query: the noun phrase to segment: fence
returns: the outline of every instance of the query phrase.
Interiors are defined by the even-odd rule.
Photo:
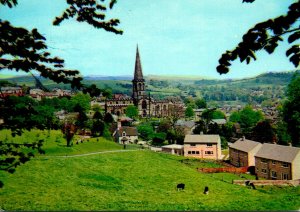
[[[291,186],[299,186],[300,184],[300,179],[298,180],[233,180],[233,182],[231,183],[238,185],[244,185],[244,186],[248,184],[252,183],[256,186],[271,185]]]
[[[224,172],[231,173],[244,173],[248,172],[248,167],[223,167],[219,168],[198,168],[198,171],[206,173],[220,173]]]

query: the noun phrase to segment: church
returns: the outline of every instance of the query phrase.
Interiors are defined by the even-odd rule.
[[[126,95],[120,94],[114,94],[113,98],[105,100],[105,111],[118,116],[124,115],[127,107],[130,105],[134,105],[138,108],[138,112],[140,117],[165,117],[173,115],[180,116],[180,117],[184,115],[184,104],[181,102],[173,100],[156,100],[150,96],[150,93],[147,94],[145,90],[145,80],[143,74],[140,56],[138,46],[136,52],[136,56],[134,72],[134,76],[132,82],[132,96],[130,97]]]

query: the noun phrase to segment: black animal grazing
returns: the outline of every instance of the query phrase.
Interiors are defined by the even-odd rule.
[[[206,186],[204,190],[204,194],[208,194],[209,192],[209,188]]]
[[[184,190],[185,186],[186,185],[182,183],[178,183],[180,184],[177,184],[177,190]]]

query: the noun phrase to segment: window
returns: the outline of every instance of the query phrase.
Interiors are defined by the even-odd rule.
[[[275,165],[276,163],[276,161],[272,160],[272,164]]]
[[[277,177],[277,172],[273,171],[271,173],[271,177],[274,179],[278,178]]]
[[[122,134],[123,137],[126,136],[126,132],[124,131]]]
[[[282,173],[282,179],[284,180],[288,180],[289,176],[288,174],[284,173]]]
[[[205,151],[205,154],[208,155],[212,155],[213,153],[213,151]]]
[[[207,147],[212,147],[212,144],[207,144]]]
[[[261,160],[262,163],[267,163],[267,159],[263,158]]]
[[[192,154],[195,154],[195,151],[192,151]]]
[[[261,172],[263,173],[267,173],[267,170],[266,169],[262,169]]]
[[[196,144],[192,144],[189,146],[196,146]]]
[[[289,167],[288,163],[284,162],[283,161],[282,166],[287,168],[288,167]]]
[[[191,151],[188,151],[188,154],[191,154]]]
[[[196,151],[196,154],[200,154],[200,152],[198,151]]]

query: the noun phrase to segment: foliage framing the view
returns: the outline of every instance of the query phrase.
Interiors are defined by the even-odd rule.
[[[42,77],[48,78],[57,83],[70,83],[73,88],[78,88],[82,87],[82,78],[79,74],[79,70],[72,70],[64,69],[64,60],[58,57],[51,56],[50,52],[46,51],[48,48],[45,42],[46,38],[39,33],[37,29],[28,30],[24,28],[13,26],[9,21],[0,19],[0,70],[10,70],[17,71],[21,70],[28,73],[28,72],[35,71],[39,72]],[[68,7],[59,18],[57,16],[53,23],[55,25],[59,25],[64,20],[69,18],[76,17],[76,21],[81,22],[86,22],[96,28],[101,28],[109,32],[112,32],[118,34],[122,34],[122,31],[115,28],[119,23],[119,19],[113,19],[106,21],[104,12],[108,9],[104,4],[98,4],[96,0],[67,0]],[[17,0],[1,0],[0,4],[5,5],[11,8],[17,5]],[[116,0],[111,0],[109,6],[110,10],[116,2]]]
[[[221,74],[225,74],[229,72],[229,66],[231,66],[231,61],[234,61],[239,58],[241,62],[246,61],[248,65],[252,59],[256,60],[255,52],[257,51],[264,50],[271,54],[275,51],[280,41],[284,41],[285,38],[282,36],[288,36],[288,43],[293,43],[300,38],[300,30],[299,26],[295,26],[300,16],[300,1],[297,1],[289,6],[287,14],[278,17],[274,19],[270,19],[266,21],[257,24],[246,33],[243,37],[243,39],[234,50],[227,51],[223,54],[219,60],[219,64],[217,67],[217,71]],[[296,68],[298,67],[300,60],[300,51],[299,44],[295,44],[286,51],[286,55]],[[251,3],[255,0],[246,0],[242,1]]]

